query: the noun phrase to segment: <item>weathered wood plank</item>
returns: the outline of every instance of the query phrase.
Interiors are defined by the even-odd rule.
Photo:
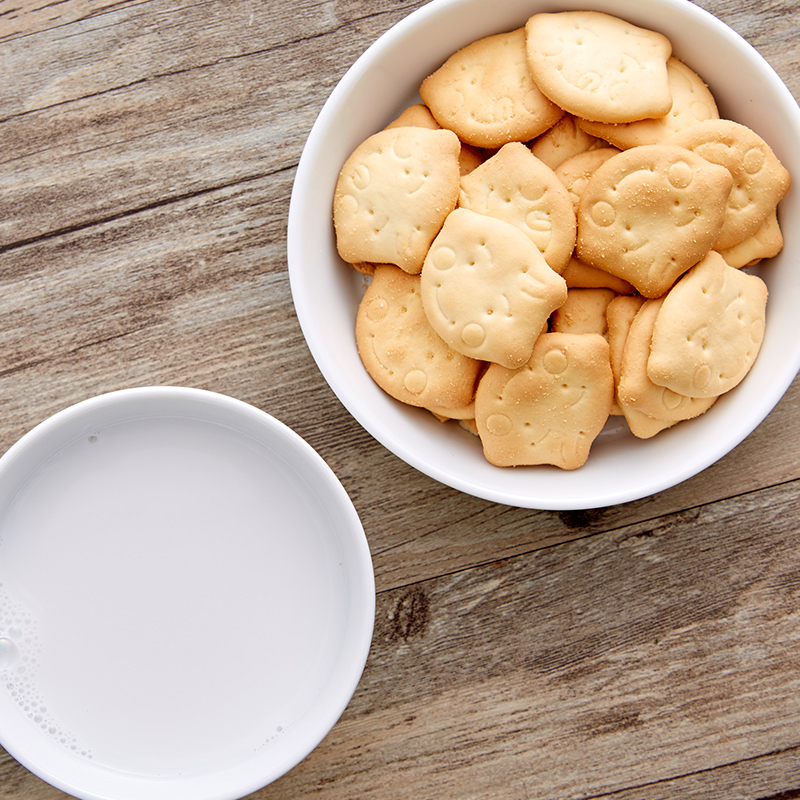
[[[379,598],[375,643],[360,689],[338,727],[307,761],[258,797],[309,797],[324,786],[325,797],[549,798],[589,797],[670,781],[725,767],[719,786],[708,775],[704,798],[758,797],[758,756],[773,754],[771,792],[779,769],[796,771],[800,731],[800,557],[795,542],[800,485],[790,487],[766,491],[382,594]]]
[[[791,748],[780,752],[757,757],[710,770],[704,770],[681,777],[598,796],[586,800],[676,800],[705,800],[712,797],[719,797],[728,800],[796,800],[800,795],[800,748]]]
[[[27,36],[33,33],[100,15],[112,10],[149,1],[147,0],[59,0],[55,2],[48,0],[1,0],[0,5],[0,42],[21,36]]]
[[[380,3],[367,15],[343,22],[335,5],[280,3],[266,14],[263,5],[250,2],[179,4],[150,0],[145,4],[99,15],[0,46],[0,71],[15,78],[0,85],[0,169],[15,176],[0,197],[0,247],[102,222],[124,213],[268,174],[295,165],[316,114],[341,73],[356,58],[360,41],[377,36],[400,16]],[[36,52],[48,52],[51,58],[43,65]],[[186,30],[197,30],[198,36],[186,37]]]

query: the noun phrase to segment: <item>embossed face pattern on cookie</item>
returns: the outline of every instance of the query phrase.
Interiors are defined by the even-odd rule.
[[[671,135],[664,142],[688,148],[710,162],[727,168],[732,175],[733,187],[729,195],[724,224],[715,245],[716,249],[727,249],[755,234],[788,191],[791,183],[790,176],[766,142],[750,128],[730,120],[709,120]]]
[[[524,367],[512,371],[492,363],[480,383],[476,395],[476,422],[487,460],[498,466],[550,464],[566,469],[575,469],[585,463],[592,443],[608,418],[613,396],[613,383],[607,342],[601,335],[593,334],[545,333],[538,339],[530,360]]]
[[[455,53],[437,70],[423,81],[420,87],[420,96],[439,124],[456,132],[461,140],[476,147],[497,148],[511,141],[529,141],[549,128],[563,115],[564,111],[547,99],[533,81],[527,66],[524,29],[487,37],[471,44]]]
[[[529,359],[535,340],[544,328],[551,313],[566,299],[567,289],[564,280],[546,264],[542,255],[527,235],[508,222],[458,207],[450,214],[430,250],[422,270],[421,284],[424,309],[433,328],[454,349],[473,358],[500,363],[508,367],[518,367]]]
[[[461,147],[457,136],[450,131],[413,127],[401,127],[382,131],[370,137],[356,149],[343,166],[335,190],[333,211],[337,245],[340,256],[349,263],[367,262],[395,264],[411,274],[418,274],[429,246],[445,218],[457,201],[460,176],[459,156]]]
[[[568,192],[551,169],[533,155],[527,146],[520,143],[509,143],[470,174],[462,178],[459,199],[460,206],[510,222],[524,232],[538,248],[551,268],[560,273],[566,265],[574,249],[576,233],[576,221],[573,206]]]
[[[662,296],[680,275],[696,263],[711,249],[723,223],[726,202],[732,183],[730,175],[726,170],[682,148],[663,145],[648,145],[619,153],[600,166],[587,183],[579,204],[578,219],[577,255],[580,259],[629,281],[642,295],[652,298]]]
[[[461,408],[471,402],[480,364],[450,348],[431,328],[422,305],[419,276],[412,276],[392,265],[378,265],[359,307],[356,323],[356,339],[361,359],[373,380],[392,397],[413,406],[424,407]]]
[[[535,81],[545,95],[566,111],[580,118],[612,123],[623,123],[645,118],[659,117],[668,113],[672,104],[666,65],[672,49],[670,41],[661,34],[637,27],[625,21],[599,12],[577,11],[535,14],[526,23],[528,62]]]
[[[647,370],[654,383],[667,387],[678,393],[698,397],[714,397],[730,390],[739,383],[755,361],[764,335],[767,287],[759,277],[745,273],[728,265],[719,253],[713,252],[685,274],[666,296],[655,321]]]

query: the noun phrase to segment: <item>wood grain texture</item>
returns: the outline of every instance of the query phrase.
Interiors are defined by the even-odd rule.
[[[706,800],[788,800],[800,797],[800,489],[800,378],[765,422],[733,452],[702,474],[651,498],[592,512],[530,512],[467,497],[420,474],[380,447],[344,410],[314,366],[293,311],[286,267],[286,225],[292,180],[306,136],[329,92],[360,52],[423,1],[353,0],[0,0],[0,425],[0,452],[50,414],[88,396],[133,385],[180,384],[223,392],[268,410],[308,440],[338,474],[365,524],[376,572],[378,606],[372,651],[359,689],[343,717],[319,748],[287,776],[253,795],[261,800],[311,797],[393,800],[405,797],[518,800],[702,798]],[[702,0],[701,5],[733,27],[765,56],[795,95],[800,97],[800,1]],[[53,800],[64,797],[0,750],[0,800]]]

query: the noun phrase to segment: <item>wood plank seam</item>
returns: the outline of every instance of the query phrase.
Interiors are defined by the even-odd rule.
[[[124,210],[115,214],[82,222],[45,232],[41,234],[0,245],[0,255],[28,246],[41,243],[60,236],[88,230],[94,227],[114,222],[176,203],[194,199],[223,190],[272,177],[283,173],[290,172],[296,168],[296,164],[290,164],[265,173],[249,175],[235,180],[218,184],[152,201],[139,207]]]

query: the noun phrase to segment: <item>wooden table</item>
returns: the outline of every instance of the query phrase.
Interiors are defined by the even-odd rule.
[[[54,411],[101,392],[140,385],[177,384],[223,392],[271,412],[308,440],[338,474],[361,516],[373,554],[378,593],[374,643],[360,686],[339,723],[309,758],[254,798],[521,800],[701,798],[800,799],[800,380],[756,432],[721,462],[681,485],[640,502],[580,513],[529,512],[467,497],[426,478],[391,455],[362,430],[334,397],[309,355],[294,313],[287,276],[285,235],[290,189],[305,138],[328,93],[362,50],[422,0],[0,0],[0,451]],[[745,35],[800,97],[800,0],[702,0],[700,4]],[[65,797],[1,753],[0,798],[34,800]]]

